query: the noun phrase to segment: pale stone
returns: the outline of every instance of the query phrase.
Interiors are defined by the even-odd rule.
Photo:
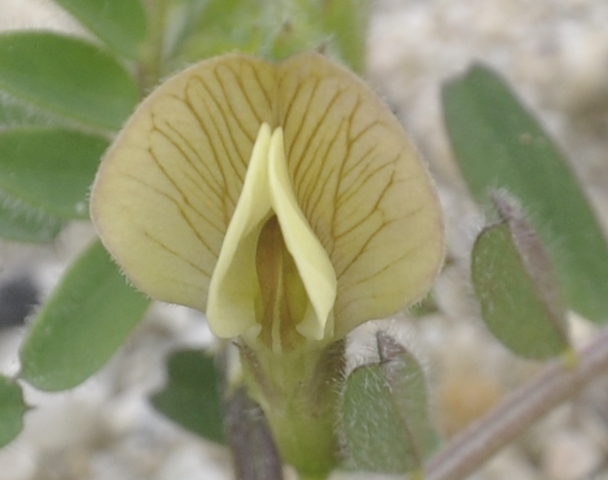
[[[587,437],[576,431],[569,431],[567,430],[559,432],[550,439],[544,450],[542,460],[542,469],[548,480],[576,480],[584,478],[596,471],[602,463],[603,459],[603,454],[596,444]]]
[[[0,480],[30,480],[36,471],[36,467],[38,456],[38,450],[33,446],[27,442],[20,439],[13,442],[6,447],[0,450]]]

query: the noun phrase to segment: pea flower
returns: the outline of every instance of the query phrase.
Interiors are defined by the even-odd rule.
[[[278,64],[240,54],[230,54],[201,62],[166,81],[141,104],[104,157],[92,190],[91,215],[104,244],[136,287],[154,298],[205,311],[212,331],[221,338],[241,337],[245,343],[277,353],[294,350],[309,342],[330,343],[367,320],[389,316],[425,295],[439,268],[443,258],[443,231],[439,205],[432,181],[398,122],[368,86],[346,70],[317,54],[300,54]]]
[[[311,478],[323,478],[339,459],[337,393],[343,362],[341,338],[363,322],[391,315],[425,295],[440,267],[444,251],[442,219],[435,186],[397,120],[370,88],[348,71],[317,54],[301,54],[278,64],[240,54],[230,54],[201,62],[165,82],[140,105],[102,160],[91,194],[91,215],[105,246],[135,286],[155,299],[191,307],[206,313],[210,328],[218,337],[238,339],[247,392],[262,406],[284,459]]]

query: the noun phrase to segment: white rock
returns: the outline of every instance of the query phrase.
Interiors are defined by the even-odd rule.
[[[542,457],[542,469],[548,480],[576,480],[585,478],[599,468],[603,460],[603,454],[596,444],[590,440],[588,436],[583,435],[577,431],[570,431],[567,430],[558,432],[546,445]]]
[[[538,480],[539,474],[526,459],[525,456],[519,448],[512,446],[504,449],[492,458],[480,471],[480,478],[491,480]]]
[[[185,480],[225,480],[232,477],[225,457],[223,462],[210,449],[206,449],[199,445],[194,444],[192,445],[185,445],[180,448],[178,448],[169,455],[154,480],[172,480],[176,479]]]
[[[32,478],[36,471],[37,466],[38,452],[31,444],[19,439],[10,444],[6,447],[0,450],[0,480],[28,480]]]
[[[85,443],[90,441],[98,434],[100,422],[100,408],[106,401],[109,393],[107,387],[94,380],[90,380],[76,389],[61,393],[47,393],[38,391],[24,384],[24,393],[26,402],[34,408],[26,414],[23,438],[32,445],[41,449],[55,450]]]
[[[0,16],[0,30],[10,30],[30,28],[34,28],[50,30],[85,33],[84,29],[72,18],[63,10],[54,3],[47,0],[1,0],[0,10],[2,13]]]

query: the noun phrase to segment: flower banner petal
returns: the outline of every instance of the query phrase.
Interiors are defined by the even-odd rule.
[[[344,334],[365,320],[387,316],[419,299],[429,288],[443,261],[443,232],[441,212],[436,192],[426,168],[397,120],[371,89],[349,71],[316,54],[303,54],[291,58],[279,65],[278,86],[281,124],[284,130],[286,159],[298,202],[317,237],[328,253],[337,274],[338,289],[335,307],[336,335]]]
[[[226,235],[243,191],[246,173],[254,158],[264,159],[272,212],[276,213],[282,236],[280,242],[290,252],[285,264],[296,265],[300,280],[291,282],[283,306],[303,306],[302,287],[311,303],[296,328],[306,338],[322,338],[335,321],[335,335],[342,336],[367,319],[386,317],[420,298],[429,288],[443,260],[443,228],[438,198],[428,172],[394,116],[369,87],[351,73],[318,54],[302,54],[276,65],[244,55],[232,54],[205,61],[168,80],[141,105],[105,157],[92,192],[92,217],[106,246],[136,286],[153,297],[206,311],[211,278],[216,267],[234,279],[234,308],[242,310],[246,303],[236,283],[250,281],[229,271],[242,260],[228,257],[218,263],[224,241],[233,242],[234,255],[249,255],[262,236],[276,238],[276,227],[253,225],[251,218],[240,225],[240,234]],[[239,316],[226,324],[216,321],[217,333],[224,336],[243,329],[255,314],[255,304],[247,316],[223,309],[222,315]],[[283,143],[272,139],[265,153],[251,155],[261,127],[265,122],[276,136],[283,132]],[[262,181],[255,190],[263,192]]]
[[[246,170],[260,125],[265,122],[272,126],[275,122],[274,93],[275,89],[274,66],[264,61],[247,56],[235,54],[216,58],[198,64],[168,80],[142,103],[104,158],[92,191],[91,213],[104,244],[137,288],[158,299],[205,310],[210,279],[217,260],[227,227],[240,194]]]

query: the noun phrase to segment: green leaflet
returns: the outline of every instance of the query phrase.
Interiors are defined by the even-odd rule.
[[[220,377],[212,358],[201,350],[182,350],[172,354],[168,361],[168,381],[163,389],[151,396],[151,402],[158,411],[183,427],[209,440],[220,443],[224,443],[224,428]]]
[[[169,51],[175,51],[180,59],[177,65],[237,49],[242,52],[262,54],[266,58],[277,61],[303,51],[321,49],[340,59],[358,73],[362,73],[365,69],[366,34],[370,7],[370,0],[293,0],[288,2],[256,0],[209,0],[202,5],[194,0],[184,0],[170,17]]]
[[[68,11],[92,32],[114,50],[131,59],[137,58],[142,43],[146,33],[146,19],[145,12],[139,0],[53,0]]]
[[[306,12],[307,16],[308,29],[320,28],[319,35],[326,36],[329,46],[329,50],[333,52],[352,69],[359,74],[365,72],[367,28],[370,16],[371,4],[370,0],[298,0],[301,9]]]
[[[499,223],[487,227],[479,234],[473,247],[471,272],[474,288],[481,305],[482,316],[490,331],[506,346],[516,354],[533,359],[547,359],[563,353],[569,346],[565,309],[551,264],[538,239],[521,214],[516,210],[508,212],[500,212],[505,219]],[[503,198],[497,201],[498,206],[506,203]]]
[[[88,219],[88,189],[94,178],[99,161],[108,144],[105,138],[62,128],[28,127],[21,127],[0,131],[0,189],[8,199],[13,199],[7,205],[26,204],[40,210],[46,214],[64,219]]]
[[[435,446],[436,435],[429,421],[425,380],[423,371],[415,358],[386,333],[378,332],[377,336],[380,362],[363,365],[355,369],[348,377],[343,395],[341,430],[349,458],[358,469],[376,472],[400,474],[420,470],[425,458]]]
[[[94,242],[70,267],[54,292],[37,315],[26,337],[21,349],[22,377],[37,388],[52,391],[72,388],[85,380],[101,368],[118,349],[141,319],[149,303],[148,299],[127,285],[126,281],[99,242]]]
[[[16,199],[0,191],[0,237],[4,239],[23,242],[40,243],[47,243],[53,241],[60,231],[63,225],[61,219],[48,214],[41,210]]]
[[[11,442],[21,431],[23,427],[23,416],[28,409],[23,398],[22,390],[16,382],[0,374],[0,448]]]
[[[138,88],[133,79],[123,67],[112,57],[94,45],[75,38],[44,32],[30,31],[26,32],[8,33],[0,35],[0,92],[5,92],[41,110],[98,128],[114,130],[119,129],[139,99]]]
[[[486,201],[488,190],[503,187],[520,200],[530,214],[530,220],[545,245],[549,248],[570,306],[581,314],[596,322],[608,321],[608,248],[602,231],[581,188],[563,156],[529,113],[523,108],[509,89],[498,76],[486,68],[478,65],[471,68],[463,77],[449,83],[443,89],[444,114],[449,136],[461,170],[475,198],[482,203]]]

